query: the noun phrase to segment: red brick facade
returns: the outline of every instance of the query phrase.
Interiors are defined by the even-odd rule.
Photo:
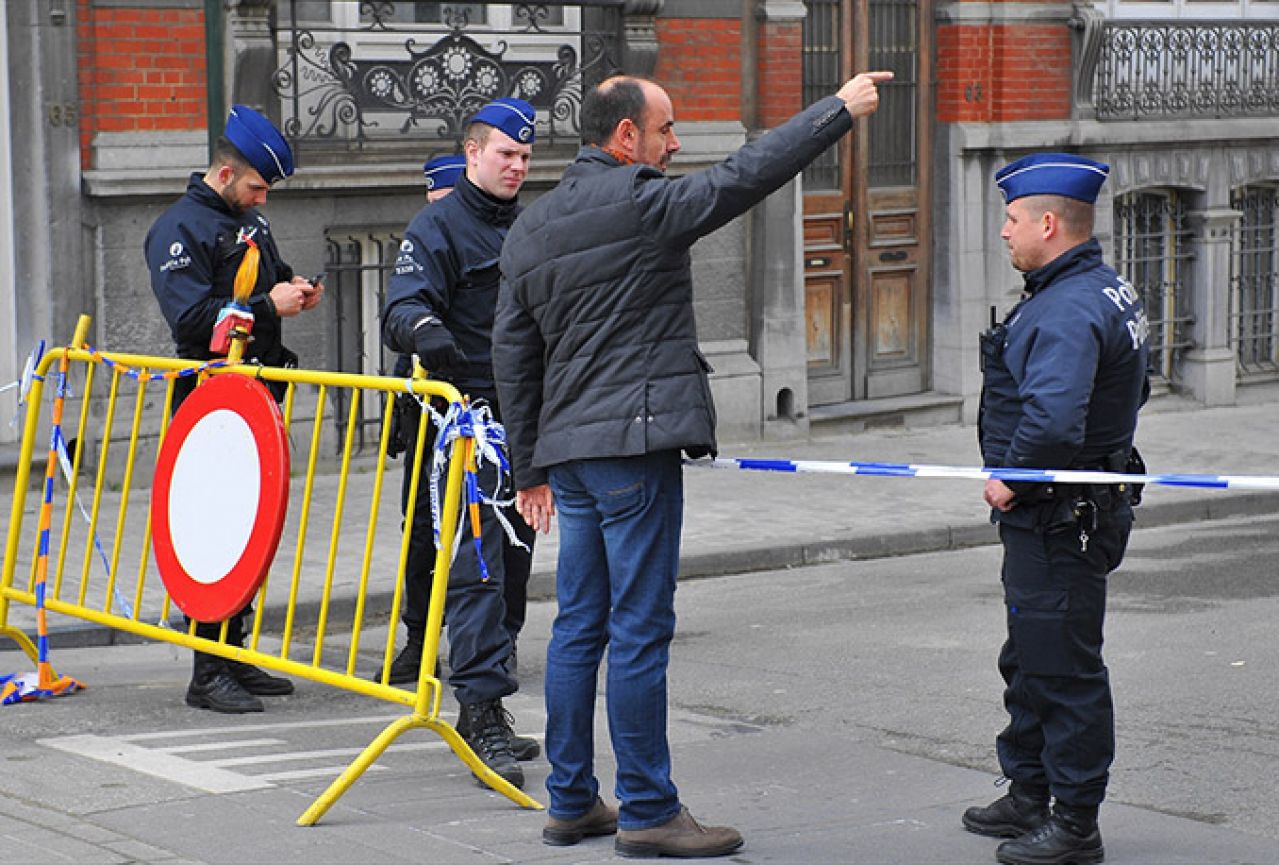
[[[766,23],[760,26],[758,35],[759,71],[758,75],[759,123],[761,127],[770,128],[783,122],[802,109],[803,77],[802,52],[803,25],[801,21]]]
[[[658,19],[657,31],[660,48],[653,78],[667,90],[676,108],[678,122],[741,120],[741,21],[734,19]]]
[[[1013,25],[956,24],[939,27],[937,34],[937,116],[938,122],[1003,122],[1029,120],[1066,119],[1070,117],[1072,68],[1070,31],[1063,25],[1017,24]]]
[[[97,132],[206,129],[206,71],[204,14],[200,9],[94,7],[88,0],[78,0],[77,19],[79,89],[81,97],[80,139],[82,168],[93,168],[92,140]]]

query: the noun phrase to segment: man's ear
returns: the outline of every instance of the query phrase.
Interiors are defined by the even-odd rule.
[[[1060,234],[1061,228],[1061,223],[1057,214],[1050,210],[1046,210],[1041,218],[1041,232],[1044,240],[1048,240],[1053,238]]]
[[[481,150],[481,146],[477,140],[473,138],[468,138],[464,143],[463,147],[468,166],[477,161]]]
[[[215,176],[219,184],[224,188],[230,185],[234,181],[236,172],[234,167],[223,162],[218,168]]]

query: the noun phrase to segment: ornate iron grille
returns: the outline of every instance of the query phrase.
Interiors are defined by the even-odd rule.
[[[1114,207],[1115,247],[1115,267],[1141,295],[1150,325],[1150,373],[1168,382],[1175,381],[1177,364],[1183,351],[1193,345],[1188,335],[1192,318],[1189,313],[1189,247],[1190,233],[1185,224],[1185,208],[1175,191],[1143,191],[1117,197]]]
[[[1279,370],[1279,319],[1276,314],[1279,304],[1279,276],[1276,272],[1276,214],[1279,207],[1279,194],[1274,186],[1250,186],[1236,189],[1232,194],[1231,206],[1243,214],[1235,244],[1231,278],[1231,339],[1235,349],[1240,374],[1272,373]]]
[[[1098,120],[1186,117],[1219,117],[1273,115],[1279,113],[1279,24],[1255,22],[1104,22],[1093,93]]]
[[[387,283],[401,239],[387,231],[326,237],[327,256],[325,305],[329,310],[330,345],[328,368],[335,371],[363,374],[393,375],[396,357],[382,344],[380,312],[384,305]],[[382,420],[384,394],[367,393],[360,409],[356,445],[357,453],[376,446]],[[348,416],[347,393],[339,389],[334,392],[337,401],[331,419],[335,426],[340,453]]]
[[[358,28],[333,26],[332,21],[317,20],[314,1],[290,0],[282,12],[278,37],[282,59],[271,81],[281,100],[283,129],[297,152],[360,150],[377,143],[410,142],[417,153],[459,145],[467,118],[491,99],[507,96],[525,99],[538,110],[538,141],[578,143],[580,129],[578,115],[584,90],[618,70],[620,0],[586,0],[570,4],[555,0],[481,9],[511,8],[510,29],[492,27],[486,14],[472,21],[477,4],[404,3],[382,2],[360,2]],[[595,27],[554,27],[550,22],[563,20],[567,9],[578,9],[581,22],[593,22]]]
[[[841,0],[806,0],[807,11],[803,27],[802,42],[802,97],[805,107],[837,91],[842,82],[840,57]],[[807,191],[840,189],[839,147],[831,147],[803,170],[804,187]]]

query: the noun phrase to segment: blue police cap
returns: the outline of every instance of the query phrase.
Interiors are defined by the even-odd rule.
[[[426,181],[426,187],[430,191],[452,188],[466,168],[466,158],[460,154],[435,157],[424,164],[423,171]]]
[[[269,185],[292,175],[294,168],[293,155],[287,141],[269,120],[261,114],[248,106],[236,104],[232,107],[225,126],[224,135]]]
[[[1024,157],[1009,164],[998,171],[995,180],[1008,202],[1030,195],[1057,195],[1079,200],[1091,204],[1095,202],[1099,192],[1109,173],[1109,165],[1067,153],[1039,153]]]
[[[491,102],[483,107],[471,118],[471,122],[481,122],[497,128],[516,141],[527,144],[533,143],[535,136],[535,128],[536,112],[532,105],[523,100],[515,98],[501,98]]]

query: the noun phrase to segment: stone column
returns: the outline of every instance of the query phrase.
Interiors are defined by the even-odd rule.
[[[622,41],[621,60],[622,72],[647,76],[652,74],[656,65],[659,47],[656,30],[656,17],[662,9],[665,0],[624,0],[622,8]]]
[[[259,111],[280,127],[280,102],[272,87],[272,76],[277,66],[276,48],[270,24],[273,0],[229,0],[226,20],[227,29],[225,73],[226,79],[224,91],[229,97],[227,109],[234,104],[245,104]]]
[[[1227,208],[1211,208],[1187,213],[1187,221],[1193,232],[1192,248],[1194,255],[1190,264],[1191,312],[1193,319],[1191,338],[1194,347],[1183,354],[1181,380],[1194,398],[1206,406],[1229,405],[1235,403],[1236,357],[1230,343],[1230,282],[1233,233],[1242,217],[1241,212]]]
[[[750,349],[761,370],[762,437],[775,440],[808,436],[809,430],[806,326],[802,228],[803,200],[802,178],[797,177],[761,202],[750,213]],[[797,45],[807,10],[802,3],[789,0],[762,0],[757,7],[758,31],[756,50],[762,54],[783,49],[799,63]],[[785,85],[774,57],[770,64],[761,55],[758,65],[767,67],[758,72],[757,117],[765,127],[785,119],[777,109],[779,101],[795,111],[801,107],[800,93],[778,92]]]

